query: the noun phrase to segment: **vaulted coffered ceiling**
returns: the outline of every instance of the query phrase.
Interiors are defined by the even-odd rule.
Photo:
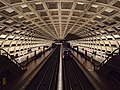
[[[0,0],[0,34],[8,34],[20,36],[22,35],[30,37],[41,38],[52,40],[59,39],[64,39],[69,33],[72,34],[76,35],[82,38],[87,37],[104,34],[106,35],[111,33],[111,34],[115,33],[119,34],[120,28],[120,0]]]

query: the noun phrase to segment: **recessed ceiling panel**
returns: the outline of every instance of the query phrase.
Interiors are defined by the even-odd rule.
[[[70,33],[77,35],[82,38],[83,38],[94,35],[99,35],[111,33],[116,33],[120,31],[119,29],[120,19],[120,1],[118,0],[1,0],[0,3],[0,19],[1,29],[2,33],[10,34],[11,33],[16,35],[20,32],[28,32],[27,34],[23,33],[21,33],[21,35],[37,37],[40,37],[49,39],[53,40],[58,39],[63,39]]]

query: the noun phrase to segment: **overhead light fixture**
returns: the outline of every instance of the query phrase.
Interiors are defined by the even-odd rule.
[[[19,33],[21,31],[16,31],[14,32]]]
[[[100,37],[97,37],[97,39],[100,39]]]
[[[10,23],[14,22],[12,21],[14,20],[8,20],[5,22]]]
[[[77,2],[77,4],[83,5],[85,3],[81,2]]]
[[[92,20],[90,21],[94,23],[96,21]]]
[[[109,13],[113,11],[115,9],[110,8],[106,8],[105,11]]]
[[[120,38],[120,35],[112,35],[116,38]]]
[[[15,39],[19,39],[21,37],[17,36],[16,35]]]
[[[23,8],[26,8],[27,6],[28,5],[24,4],[20,6]]]
[[[36,2],[38,3],[34,3],[37,5],[42,4],[41,2]]]
[[[7,38],[14,38],[14,36],[10,36]]]
[[[18,18],[23,18],[22,14],[21,16],[18,16]]]
[[[3,35],[0,35],[0,38],[4,38],[8,35],[1,34]]]
[[[19,27],[21,25],[22,24],[17,24],[15,25]]]
[[[11,8],[8,8],[4,10],[8,12],[11,13],[15,11]]]
[[[103,18],[100,16],[95,16],[98,18]]]
[[[103,30],[100,32],[104,33],[106,31]],[[101,38],[102,38],[102,37],[101,36]]]
[[[113,31],[113,29],[111,28],[106,29],[109,31]]]
[[[5,30],[9,31],[13,31],[13,29],[11,28],[9,28]]]
[[[92,7],[97,8],[99,6],[94,4],[93,3]]]
[[[112,36],[108,35],[108,36],[105,37],[109,38],[114,38]]]
[[[95,32],[98,34],[100,34],[100,32]]]
[[[24,37],[21,37],[21,39],[24,39]]]
[[[104,36],[100,37],[103,39],[106,39],[106,37]]]

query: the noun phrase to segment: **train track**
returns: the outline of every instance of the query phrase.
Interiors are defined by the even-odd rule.
[[[60,46],[59,48],[58,46],[56,50],[53,54],[47,61],[41,69],[33,79],[30,83],[25,90],[57,90],[57,85],[58,77],[59,63],[60,50]]]
[[[73,58],[67,58],[63,60],[63,90],[95,90],[92,85],[82,71],[74,60]]]
[[[58,75],[59,65],[60,49],[60,47],[58,47],[51,57],[50,57],[44,65],[33,79],[30,83],[25,90],[57,90]],[[62,66],[63,72],[63,90],[95,90],[94,88],[87,78],[77,64],[73,58],[68,58],[64,59],[62,63],[63,65],[62,64],[63,68]]]

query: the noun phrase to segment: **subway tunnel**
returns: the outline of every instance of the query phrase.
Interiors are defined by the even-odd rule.
[[[0,90],[47,90],[115,90],[120,90],[120,28],[120,0],[0,0]]]

